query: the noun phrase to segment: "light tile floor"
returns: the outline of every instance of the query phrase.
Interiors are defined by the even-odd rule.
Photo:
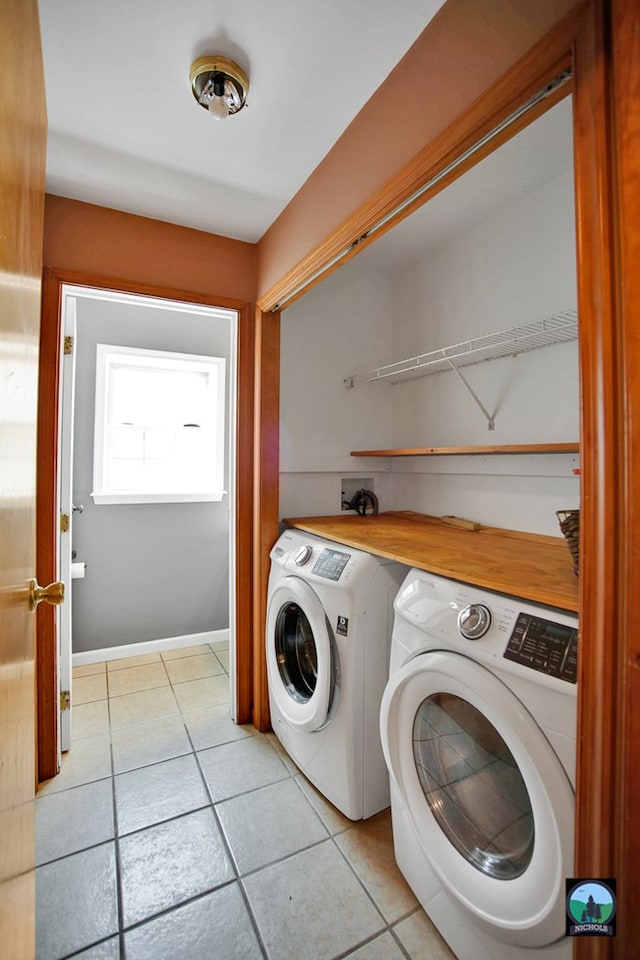
[[[238,727],[229,720],[228,652],[222,647],[205,645],[78,668],[74,672],[73,742],[59,776],[42,786],[36,801],[37,863],[37,960],[175,960],[347,960],[456,960],[422,911],[394,863],[389,811],[355,825],[328,803],[300,773],[272,734],[262,735],[250,726]]]

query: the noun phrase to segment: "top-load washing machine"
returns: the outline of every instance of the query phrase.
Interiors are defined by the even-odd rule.
[[[387,679],[393,614],[393,600],[408,567],[295,529],[285,530],[272,550],[268,595],[266,646],[271,726],[287,752],[316,788],[351,820],[368,818],[389,805],[389,779],[381,747],[379,729],[380,700]]]
[[[565,878],[573,877],[574,791],[576,717],[577,616],[412,569],[396,597],[389,680],[381,705],[381,739],[391,778],[391,807],[396,859],[415,895],[460,960],[564,960],[571,956],[571,940],[565,937]]]

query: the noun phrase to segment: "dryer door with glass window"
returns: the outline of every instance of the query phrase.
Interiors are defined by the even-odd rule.
[[[268,678],[270,694],[284,720],[296,730],[312,732],[322,726],[327,719],[333,688],[333,670],[332,640],[324,609],[315,592],[306,582],[296,577],[284,577],[269,598],[266,635]]]
[[[448,894],[498,938],[508,943],[534,947],[549,944],[564,935],[564,882],[573,872],[574,795],[569,779],[545,735],[517,697],[496,675],[461,654],[431,651],[417,656],[392,675],[384,694],[381,711],[381,736],[386,760],[419,845]]]

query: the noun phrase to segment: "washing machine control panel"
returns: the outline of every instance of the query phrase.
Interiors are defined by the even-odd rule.
[[[577,629],[570,626],[520,612],[504,654],[506,658],[530,667],[541,672],[573,683],[577,683]]]
[[[331,549],[323,549],[314,566],[312,569],[312,573],[327,580],[338,581],[351,557],[350,554],[345,553]]]

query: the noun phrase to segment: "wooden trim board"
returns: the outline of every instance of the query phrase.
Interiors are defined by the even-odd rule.
[[[266,655],[264,642],[267,605],[267,594],[270,563],[269,552],[278,535],[279,495],[279,473],[280,313],[267,314],[257,309],[256,314],[255,453],[254,504],[255,515],[253,579],[254,630],[253,637],[254,676],[253,689],[253,723],[259,731],[267,731],[270,727]]]
[[[144,655],[206,644],[211,644],[219,647],[228,646],[230,631],[225,629],[139,642],[135,643],[78,652],[72,655],[72,662],[73,668],[97,663],[115,661]]]
[[[637,824],[637,811],[640,794],[640,768],[637,761],[637,752],[640,741],[640,620],[636,594],[640,583],[640,431],[638,413],[640,409],[640,380],[638,376],[638,346],[640,339],[640,164],[640,5],[626,0],[612,0],[612,99],[615,137],[613,161],[617,195],[612,211],[616,229],[618,293],[618,323],[620,350],[615,377],[620,390],[618,410],[622,418],[621,441],[618,451],[621,498],[617,518],[619,532],[617,541],[619,593],[610,617],[617,615],[619,643],[616,667],[617,713],[616,768],[614,774],[613,862],[619,885],[622,923],[618,936],[620,957],[640,956],[640,927],[632,911],[640,901],[638,866],[640,862],[640,831]]]
[[[513,454],[544,454],[567,453],[579,453],[579,443],[543,443],[490,445],[435,447],[403,448],[372,450],[359,450],[351,451],[350,455],[356,457],[378,457],[382,456],[395,457],[422,456],[494,455]]]

